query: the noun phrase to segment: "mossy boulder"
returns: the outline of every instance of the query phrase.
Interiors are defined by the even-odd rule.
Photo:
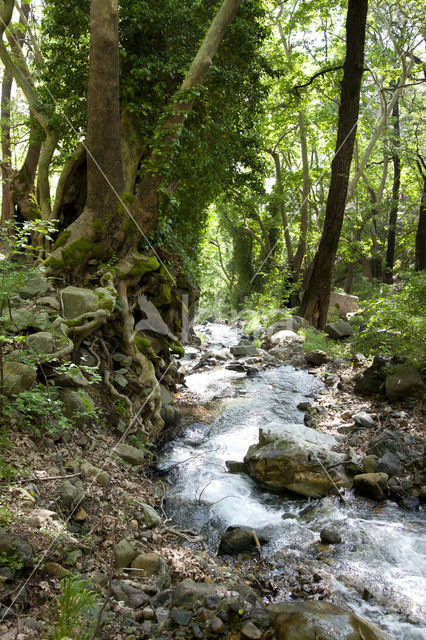
[[[64,407],[64,416],[73,421],[78,419],[79,423],[84,425],[88,423],[95,405],[90,396],[82,390],[74,390],[70,388],[64,388],[62,395],[62,400]]]
[[[56,348],[57,336],[50,332],[38,332],[27,336],[26,341],[27,346],[33,351],[38,352],[44,354],[51,354],[55,352]]]
[[[27,390],[30,389],[36,380],[37,374],[35,368],[20,362],[10,361],[3,364],[4,390],[7,395],[15,395]]]
[[[28,330],[36,330],[45,331],[50,328],[50,320],[47,312],[30,313],[24,306],[23,308],[13,309],[11,313],[13,325],[15,332],[24,332]],[[0,323],[4,326],[10,327],[11,323],[9,312],[5,312],[0,318]]]

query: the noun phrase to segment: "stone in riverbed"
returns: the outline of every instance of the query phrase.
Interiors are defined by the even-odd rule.
[[[386,452],[377,462],[375,472],[382,472],[390,476],[398,476],[401,470],[401,463],[398,457],[394,454],[390,452]]]
[[[305,355],[305,358],[308,363],[313,365],[315,366],[319,366],[327,362],[329,359],[327,355],[324,351],[318,349],[310,352]]]
[[[257,347],[251,344],[247,344],[249,345],[237,345],[230,348],[231,354],[236,357],[248,356],[252,356],[257,355],[258,350]]]
[[[385,499],[386,497],[389,476],[385,473],[366,473],[364,474],[359,474],[353,478],[353,485],[355,490],[364,495],[380,501]]]
[[[366,620],[335,604],[323,601],[303,601],[301,602],[285,602],[274,604],[268,607],[277,640],[315,640],[319,638],[323,640],[393,640],[390,635]]]
[[[244,526],[229,526],[222,536],[218,551],[218,555],[232,555],[245,552],[252,553],[257,551],[257,547],[252,528]],[[256,532],[261,545],[268,541]]]
[[[262,636],[262,633],[250,620],[242,625],[241,629],[241,633],[242,637],[248,640],[260,640]]]
[[[259,443],[251,446],[244,459],[248,473],[265,487],[276,490],[288,490],[305,496],[318,498],[323,496],[336,487],[351,487],[351,481],[342,470],[346,455],[333,452],[331,448],[337,445],[336,439],[332,436],[325,434],[303,425],[291,424],[271,423],[265,430],[259,429]]]
[[[321,530],[320,535],[321,542],[324,544],[341,544],[342,540],[340,532],[333,528],[325,528]]]

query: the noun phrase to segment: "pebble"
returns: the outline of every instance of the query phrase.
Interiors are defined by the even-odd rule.
[[[224,630],[224,625],[223,621],[219,618],[215,616],[215,617],[212,618],[211,623],[211,628],[212,632],[218,634],[222,634]]]
[[[261,631],[250,621],[247,621],[241,628],[241,635],[249,640],[260,640],[260,639],[262,635]]]

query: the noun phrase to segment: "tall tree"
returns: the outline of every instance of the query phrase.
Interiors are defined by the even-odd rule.
[[[399,104],[399,100],[397,99],[393,108],[392,114],[393,120],[393,152],[392,156],[393,168],[392,197],[388,227],[386,257],[386,263],[384,273],[384,279],[388,284],[392,283],[396,238],[396,229],[398,214],[401,177],[400,139],[401,138],[400,129]]]
[[[347,192],[358,118],[360,94],[364,63],[365,32],[368,0],[349,0],[346,24],[346,51],[339,111],[336,147],[331,167],[331,176],[323,230],[318,249],[315,255],[310,276],[302,301],[301,314],[315,326],[321,328],[326,324],[333,269],[343,221]]]

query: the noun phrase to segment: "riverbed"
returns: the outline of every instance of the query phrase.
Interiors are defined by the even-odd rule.
[[[390,502],[378,504],[356,497],[352,491],[345,491],[344,496],[331,496],[318,500],[266,492],[244,473],[229,473],[226,466],[227,460],[242,461],[249,446],[257,442],[259,428],[273,422],[303,424],[304,413],[297,408],[300,403],[311,401],[324,390],[319,379],[307,371],[284,365],[260,370],[252,376],[229,370],[223,363],[186,376],[186,386],[205,405],[214,406],[214,418],[206,425],[195,426],[170,444],[165,452],[160,466],[165,472],[168,468],[170,485],[167,497],[169,516],[178,524],[201,532],[210,548],[215,550],[224,531],[231,525],[248,525],[270,541],[263,549],[263,555],[278,574],[293,559],[318,571],[331,591],[333,601],[342,604],[388,631],[395,639],[426,640],[426,629],[422,622],[426,617],[426,536],[423,512],[409,513]],[[211,324],[201,328],[205,337],[205,346],[214,351],[227,349],[239,341],[239,330],[225,325]],[[332,527],[341,531],[342,543],[334,546],[331,553],[319,546],[320,532],[324,527]]]

